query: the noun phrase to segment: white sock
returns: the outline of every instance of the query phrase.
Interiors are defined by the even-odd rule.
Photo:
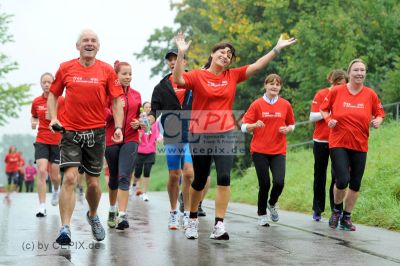
[[[124,212],[120,211],[119,214],[119,216],[123,216],[127,213],[125,212]]]
[[[184,216],[185,216],[189,217],[190,213],[190,211],[184,211]]]
[[[44,203],[40,203],[39,206],[40,210],[45,210],[46,208],[46,204]]]
[[[110,212],[116,212],[117,210],[116,205],[110,205]]]

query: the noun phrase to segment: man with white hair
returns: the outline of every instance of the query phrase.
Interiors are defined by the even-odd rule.
[[[62,138],[60,146],[60,168],[64,173],[63,182],[60,194],[59,206],[62,226],[56,242],[62,245],[70,245],[71,241],[70,221],[75,205],[75,196],[74,189],[77,182],[78,172],[78,167],[82,168],[86,175],[87,190],[86,197],[89,207],[86,217],[91,226],[94,239],[101,242],[105,237],[105,232],[97,214],[97,210],[101,195],[101,191],[98,178],[103,168],[103,159],[105,147],[105,124],[104,107],[108,98],[111,99],[115,128],[113,141],[121,142],[123,138],[122,128],[123,114],[123,106],[118,97],[124,93],[112,66],[95,58],[100,46],[98,35],[91,30],[83,30],[76,41],[76,47],[80,54],[79,58],[68,61],[61,64],[51,85],[47,103],[51,119],[50,126],[54,130],[62,131]],[[65,113],[57,115],[57,98],[63,94],[65,88]],[[58,120],[59,116],[62,123]]]

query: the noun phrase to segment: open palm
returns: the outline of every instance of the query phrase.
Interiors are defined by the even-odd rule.
[[[180,51],[184,53],[187,51],[191,43],[191,40],[188,42],[185,41],[185,36],[183,32],[180,32],[176,35],[175,40],[176,44],[178,49],[178,51]]]

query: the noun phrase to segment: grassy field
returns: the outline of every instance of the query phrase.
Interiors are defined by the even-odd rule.
[[[384,124],[379,130],[371,130],[366,170],[363,179],[360,196],[353,212],[353,222],[400,231],[400,174],[398,161],[400,157],[400,143],[398,139],[400,132],[400,123],[393,122]],[[307,213],[311,214],[313,187],[313,155],[311,149],[298,148],[289,150],[287,154],[287,163],[285,187],[278,203],[280,209]],[[232,178],[231,186],[232,190],[231,201],[253,204],[257,204],[258,184],[255,169],[252,167],[247,170],[243,176]],[[156,162],[152,170],[150,187],[150,191],[165,191],[168,173],[165,156],[161,155],[156,158]],[[212,172],[212,179],[211,188],[207,196],[209,198],[215,198],[215,173]],[[327,196],[325,217],[330,216],[328,196]],[[106,186],[103,180],[103,192]]]

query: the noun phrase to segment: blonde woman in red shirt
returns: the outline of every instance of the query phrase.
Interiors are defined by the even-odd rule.
[[[286,152],[286,135],[294,130],[295,124],[294,114],[291,106],[289,102],[279,96],[282,84],[280,76],[276,74],[270,74],[265,79],[264,84],[265,92],[264,96],[254,101],[250,106],[243,118],[242,132],[254,132],[250,146],[252,157],[256,170],[259,183],[258,204],[259,225],[264,226],[269,226],[267,212],[267,207],[270,213],[271,220],[275,222],[279,221],[279,216],[275,206],[284,187]],[[272,174],[273,185],[270,195],[268,195],[270,190],[270,169]]]
[[[193,99],[190,126],[190,131],[193,136],[191,143],[191,149],[195,176],[190,189],[190,222],[185,234],[188,239],[198,239],[198,206],[209,174],[212,160],[214,161],[217,172],[217,183],[215,217],[215,225],[209,238],[219,240],[228,240],[229,236],[223,223],[230,196],[230,174],[233,164],[234,154],[228,151],[235,148],[235,142],[227,141],[222,152],[218,141],[231,140],[234,136],[233,132],[234,126],[232,114],[232,108],[237,84],[244,81],[264,68],[285,47],[293,44],[297,41],[293,38],[287,40],[279,39],[275,47],[252,64],[229,69],[236,56],[235,48],[229,43],[220,43],[215,45],[212,50],[208,62],[203,69],[197,69],[184,73],[184,56],[190,45],[185,40],[184,33],[179,33],[176,37],[178,52],[177,61],[173,73],[174,82],[180,86],[193,91]],[[216,120],[216,116],[223,119]]]
[[[381,125],[384,115],[384,111],[380,101],[376,93],[370,88],[364,86],[366,74],[366,64],[360,59],[356,59],[351,61],[348,68],[349,83],[333,87],[320,107],[322,115],[330,128],[329,142],[330,154],[332,163],[336,177],[334,189],[334,207],[329,222],[330,228],[335,228],[340,224],[341,229],[349,231],[355,231],[356,227],[352,224],[351,217],[351,212],[356,204],[366,163],[368,147],[369,127],[377,128]],[[344,212],[342,213],[342,204],[344,200]]]

